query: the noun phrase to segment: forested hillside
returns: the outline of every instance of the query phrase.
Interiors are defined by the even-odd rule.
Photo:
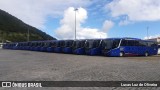
[[[51,40],[56,39],[52,37],[44,32],[43,32],[40,30],[39,30],[36,28],[26,24],[17,18],[2,10],[0,10],[0,41],[7,41],[16,42],[27,41],[28,32],[29,30],[29,37],[30,41],[45,40]]]

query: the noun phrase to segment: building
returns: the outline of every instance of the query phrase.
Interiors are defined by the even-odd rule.
[[[147,40],[149,40],[156,41],[159,45],[160,43],[160,37],[156,37],[158,38],[151,38]]]

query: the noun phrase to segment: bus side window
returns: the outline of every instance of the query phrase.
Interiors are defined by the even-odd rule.
[[[127,46],[127,41],[126,40],[122,40],[121,45],[122,46]]]
[[[127,46],[134,46],[134,42],[135,44],[134,40],[127,40]]]
[[[139,46],[139,42],[135,40],[134,43],[135,46]]]

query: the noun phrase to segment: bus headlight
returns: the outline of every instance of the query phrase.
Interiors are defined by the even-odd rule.
[[[125,49],[122,47],[121,46],[120,51],[123,51]]]

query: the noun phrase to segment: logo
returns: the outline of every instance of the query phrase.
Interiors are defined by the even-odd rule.
[[[2,82],[2,87],[11,87],[11,82]]]

